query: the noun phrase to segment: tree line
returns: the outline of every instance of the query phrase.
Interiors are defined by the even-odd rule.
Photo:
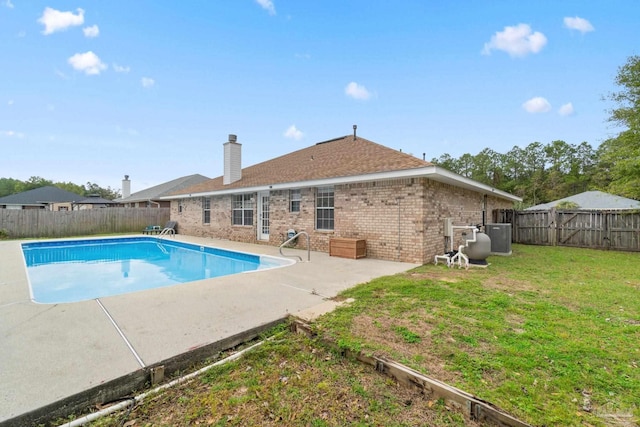
[[[609,184],[598,171],[598,152],[587,142],[575,145],[558,140],[545,145],[539,142],[534,142],[523,148],[516,146],[506,153],[498,153],[487,147],[475,155],[466,153],[458,158],[454,158],[448,154],[432,159],[432,163],[463,176],[483,183],[521,197],[525,207],[555,200],[592,189],[608,190]]]
[[[94,195],[110,200],[113,200],[120,197],[120,191],[109,187],[104,188],[94,183],[88,182],[84,185],[80,185],[69,182],[54,182],[38,176],[32,176],[27,181],[23,181],[11,178],[0,178],[0,197],[15,194],[34,189],[47,186],[54,186],[79,195],[87,197]]]
[[[623,129],[618,135],[605,141],[595,150],[587,141],[577,145],[558,140],[545,144],[534,141],[524,148],[516,146],[506,153],[499,153],[487,147],[475,155],[466,153],[456,159],[448,154],[432,159],[432,163],[471,179],[484,183],[522,198],[524,207],[548,202],[589,190],[595,189],[630,198],[640,200],[640,56],[630,56],[626,63],[618,69],[615,82],[621,89],[605,96],[616,105],[610,112],[609,120]],[[32,177],[25,182],[9,178],[0,178],[0,197],[44,186],[52,185],[85,196],[96,194],[106,199],[114,199],[120,196],[119,191],[88,182],[83,186],[68,182],[53,182],[40,177]]]
[[[598,190],[633,199],[640,200],[640,56],[631,56],[619,70],[614,82],[620,87],[620,91],[609,94],[605,97],[614,102],[616,107],[610,111],[609,120],[623,129],[618,135],[605,141],[595,150],[587,141],[577,145],[558,140],[545,144],[534,141],[524,148],[516,146],[506,153],[498,153],[487,147],[475,155],[466,153],[458,158],[445,154],[430,161],[455,173],[522,197],[524,207],[548,202],[590,190]]]

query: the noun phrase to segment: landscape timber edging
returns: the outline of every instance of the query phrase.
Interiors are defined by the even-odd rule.
[[[305,335],[310,338],[318,339],[325,345],[338,351],[343,357],[352,358],[373,367],[377,371],[393,378],[403,385],[417,388],[425,395],[438,399],[442,398],[449,405],[457,409],[466,417],[474,421],[487,422],[506,427],[532,427],[532,426],[510,415],[492,403],[483,400],[464,391],[432,378],[401,364],[391,360],[386,360],[378,357],[364,355],[362,352],[342,349],[335,342],[324,337],[318,337],[310,325],[297,318],[292,316],[291,327],[292,331]]]

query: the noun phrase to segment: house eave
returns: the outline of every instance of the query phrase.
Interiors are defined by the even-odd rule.
[[[236,187],[232,189],[225,189],[193,193],[185,193],[161,197],[160,200],[173,200],[186,198],[220,196],[234,194],[252,193],[260,191],[277,190],[284,190],[297,188],[329,186],[354,183],[409,178],[424,178],[486,194],[516,202],[522,202],[521,198],[489,186],[461,176],[436,166],[427,166],[427,167],[376,173],[339,177],[326,178],[322,179],[271,184],[246,187]]]

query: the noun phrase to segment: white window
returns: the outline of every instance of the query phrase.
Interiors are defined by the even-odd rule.
[[[244,225],[248,226],[253,225],[253,213],[254,203],[251,194],[245,194],[241,195],[232,195],[232,225]]]
[[[316,230],[334,230],[334,191],[333,187],[318,187],[316,193]]]
[[[202,201],[203,213],[203,223],[205,224],[209,224],[211,219],[210,203],[211,201],[210,197],[203,197]]]
[[[298,212],[300,211],[301,199],[301,193],[300,189],[293,189],[289,191],[290,207],[290,212]]]

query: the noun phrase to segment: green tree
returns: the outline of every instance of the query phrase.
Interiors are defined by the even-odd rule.
[[[16,189],[19,190],[16,192],[22,192],[42,187],[49,186],[54,186],[53,181],[37,176],[32,176],[26,181],[19,184]]]
[[[85,189],[83,186],[69,182],[58,182],[54,184],[57,187],[70,192],[76,193],[80,195],[85,195]]]
[[[524,161],[525,155],[524,150],[518,146],[515,146],[504,155],[503,166],[504,175],[503,180],[503,184],[501,189],[510,193],[523,197],[524,193],[520,185],[525,175]]]
[[[627,130],[615,138],[610,139],[606,141],[601,145],[600,158],[600,174],[606,174],[605,177],[608,181],[607,190],[612,193],[633,199],[640,200],[640,134],[631,130]]]
[[[497,153],[489,148],[485,148],[473,158],[473,164],[471,170],[471,178],[475,180],[489,185],[498,186],[502,178],[501,165],[501,156]]]
[[[636,131],[640,131],[640,56],[636,55],[628,58],[627,63],[620,67],[615,79],[615,83],[621,87],[621,91],[609,94],[609,99],[616,103],[617,107],[609,112],[611,115],[610,120],[620,125]]]
[[[445,153],[438,158],[433,158],[430,162],[434,164],[450,171],[459,174],[459,169],[458,160],[454,158],[449,154]]]
[[[635,55],[628,58],[627,63],[619,68],[615,82],[622,90],[610,94],[609,99],[615,103],[617,107],[610,111],[610,121],[615,123],[625,128],[619,135],[604,142],[599,151],[598,177],[601,184],[608,181],[607,190],[619,195],[640,200],[640,56]]]
[[[87,196],[94,195],[98,195],[98,196],[109,200],[113,200],[121,196],[118,190],[111,189],[110,187],[104,188],[101,187],[97,184],[88,182],[85,186],[85,190],[84,194]]]
[[[458,164],[458,171],[457,173],[464,177],[471,178],[473,172],[474,162],[474,156],[468,153],[464,153],[459,159]]]
[[[0,197],[2,197],[13,194],[19,192],[18,188],[23,184],[21,181],[15,179],[9,178],[0,178]]]
[[[576,149],[571,145],[561,140],[556,140],[545,146],[544,149],[546,160],[550,170],[558,171],[564,174],[569,174],[571,170],[572,162],[576,152]]]

